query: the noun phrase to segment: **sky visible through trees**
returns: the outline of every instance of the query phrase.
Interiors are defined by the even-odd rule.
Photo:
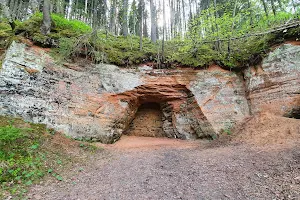
[[[156,31],[155,37],[152,34],[152,40],[161,39],[163,32],[167,40],[177,37],[185,38],[192,31],[196,24],[202,27],[199,33],[204,37],[209,33],[208,29],[215,33],[222,29],[224,23],[233,29],[237,28],[239,23],[243,23],[248,20],[248,27],[254,26],[261,20],[277,17],[281,21],[290,19],[291,15],[299,12],[300,0],[197,0],[68,0],[52,0],[50,9],[52,13],[57,13],[62,15],[69,19],[75,19],[83,21],[90,25],[95,29],[107,30],[116,35],[127,35],[129,34],[140,35],[140,31],[139,26],[142,25],[143,35],[151,37],[151,32]],[[29,17],[30,15],[38,10],[42,11],[43,7],[43,1],[39,0],[1,0],[1,15],[13,19],[23,20]],[[150,2],[154,5],[151,7]],[[142,19],[143,23],[139,23]]]
[[[74,54],[75,50],[82,46],[89,46],[90,50],[89,54],[99,61],[108,60],[107,62],[124,65],[133,64],[148,61],[154,61],[158,63],[171,62],[176,62],[192,67],[204,66],[214,62],[228,67],[243,66],[253,60],[259,61],[261,56],[266,52],[271,45],[286,37],[300,40],[299,36],[300,0],[160,0],[0,0],[0,19],[8,22],[13,30],[17,27],[17,32],[24,32],[33,40],[44,45],[53,46],[49,41],[58,41],[53,45],[63,50],[68,50],[67,56]],[[44,20],[39,29],[29,30],[25,26],[40,23],[41,12]],[[78,38],[85,34],[90,34],[84,43]],[[29,24],[22,23],[34,18]],[[66,30],[80,34],[69,34]],[[287,32],[287,28],[296,28]],[[96,40],[91,32],[96,34]],[[50,37],[38,35],[41,33]],[[68,24],[65,19],[70,20]]]

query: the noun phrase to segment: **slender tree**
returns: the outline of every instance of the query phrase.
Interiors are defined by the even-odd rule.
[[[276,9],[274,1],[275,0],[271,0],[271,4],[272,10],[274,15],[276,15]]]
[[[215,25],[217,36],[217,40],[215,46],[216,50],[219,51],[220,49],[219,33],[219,29],[217,21],[218,17],[217,7],[217,3],[216,0],[214,0],[214,7],[215,21]]]
[[[268,17],[268,10],[267,5],[265,1],[266,0],[261,0],[263,5],[266,16]]]
[[[233,31],[234,30],[235,20],[236,13],[238,0],[235,0],[234,8],[233,13],[233,19],[231,28],[231,35]],[[231,55],[231,49],[230,44],[231,40],[230,37],[232,36],[230,35],[228,39],[228,55],[227,59],[229,60]]]
[[[186,18],[185,14],[186,16],[185,11],[185,4],[184,0],[182,0],[181,4],[182,2],[182,15],[183,13],[182,17],[183,31],[184,33],[186,30],[186,21],[185,18]]]
[[[49,34],[51,29],[51,23],[50,6],[50,0],[44,0],[43,7],[43,19],[42,24],[40,30],[41,28],[41,33],[45,35]]]
[[[156,14],[156,10],[153,0],[150,0],[150,4],[151,18],[151,41],[155,43],[157,40],[157,27]]]
[[[163,35],[162,42],[162,61],[164,62],[165,45],[165,41],[166,27],[166,14],[165,7],[165,3],[163,0],[162,4],[163,2],[163,32],[162,37]]]
[[[149,36],[148,31],[147,18],[148,20],[148,13],[146,9],[145,11],[145,4],[143,4],[143,35],[144,37],[148,37]]]
[[[144,4],[143,0],[139,0],[138,13],[139,11],[138,15],[139,17],[138,21],[139,19],[139,29],[140,43],[139,41],[140,47],[140,51],[142,51],[143,47],[143,4]]]
[[[248,8],[249,12],[250,24],[252,27],[253,23],[253,13],[251,0],[248,0]],[[236,6],[236,1],[235,3],[235,8]]]
[[[129,29],[131,34],[136,35],[137,35],[138,31],[137,21],[138,19],[138,15],[137,11],[138,13],[136,2],[137,1],[133,0],[132,4],[131,5],[130,13],[129,18]]]
[[[294,0],[292,0],[292,5],[294,9],[294,12],[296,12],[296,5]]]
[[[116,9],[117,5],[116,4],[116,0],[112,0],[111,4],[110,15],[110,26],[109,24],[110,32],[111,32],[115,34],[117,34],[116,25]]]
[[[123,0],[123,7],[122,22],[122,35],[124,36],[128,36],[128,0]]]

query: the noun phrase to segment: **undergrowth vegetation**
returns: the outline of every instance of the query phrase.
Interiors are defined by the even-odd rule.
[[[61,60],[69,60],[78,57],[82,57],[90,60],[96,63],[106,63],[115,64],[121,66],[129,66],[136,65],[147,62],[161,62],[162,55],[161,48],[161,40],[154,44],[147,38],[143,38],[143,49],[140,51],[140,38],[137,36],[116,36],[104,31],[94,31],[87,25],[80,21],[74,20],[68,20],[61,16],[52,13],[53,22],[50,35],[43,35],[40,31],[40,27],[42,20],[42,13],[37,13],[24,22],[16,22],[16,28],[14,33],[10,30],[10,26],[4,21],[0,23],[0,42],[0,48],[6,48],[12,40],[16,40],[20,36],[28,38],[35,44],[44,47],[51,47],[55,56]],[[234,18],[230,18],[227,14],[217,20],[220,29],[219,33],[212,33],[205,38],[201,38],[199,34],[198,26],[192,26],[200,21],[205,25],[206,16],[205,12],[191,23],[190,31],[184,40],[180,38],[175,38],[165,43],[164,58],[164,62],[167,63],[191,67],[204,67],[214,63],[228,69],[237,69],[258,64],[269,50],[271,46],[283,42],[291,37],[294,41],[300,38],[300,28],[298,27],[272,33],[254,36],[241,37],[247,34],[264,31],[269,27],[273,27],[292,17],[291,14],[280,13],[276,16],[258,19],[253,27],[247,26],[240,28],[238,32],[232,32],[231,29]],[[216,42],[207,42],[207,40],[216,40],[220,40],[216,50]],[[240,37],[242,38],[226,40],[233,37]]]
[[[17,198],[22,198],[27,191],[27,187],[33,184],[46,175],[49,175],[58,181],[63,181],[63,177],[59,173],[63,167],[65,165],[69,162],[74,159],[74,156],[65,152],[52,142],[55,136],[60,137],[54,130],[47,129],[45,125],[27,123],[19,119],[15,119],[7,117],[0,117],[0,195],[0,199],[5,197],[11,195]],[[90,145],[72,141],[77,144],[77,148],[85,150],[94,151],[95,149],[90,147]],[[72,140],[67,138],[64,140]],[[83,144],[85,148],[81,148]],[[66,143],[64,146],[68,146]]]

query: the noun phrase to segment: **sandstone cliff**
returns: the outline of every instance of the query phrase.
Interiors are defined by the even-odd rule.
[[[299,115],[300,83],[300,46],[285,44],[276,49],[265,58],[261,66],[248,68],[242,73],[237,73],[224,70],[217,66],[212,66],[206,70],[179,69],[171,70],[155,70],[147,66],[142,66],[129,69],[122,69],[112,65],[105,65],[101,64],[94,66],[63,65],[56,62],[46,50],[20,43],[13,43],[7,52],[0,73],[0,115],[9,115],[23,118],[28,121],[45,124],[74,138],[93,140],[105,143],[114,143],[128,129],[140,106],[150,103],[159,104],[162,112],[162,128],[164,136],[173,138],[190,139],[209,137],[216,137],[223,130],[229,129],[250,115],[260,112],[269,112],[275,115],[292,117]]]

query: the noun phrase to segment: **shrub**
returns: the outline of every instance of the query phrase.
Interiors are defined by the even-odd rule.
[[[58,42],[60,38],[65,37],[67,38],[80,36],[80,35],[88,33],[92,30],[89,26],[82,22],[77,20],[68,20],[63,17],[56,14],[51,14],[52,20],[52,25],[50,34],[46,36],[40,33],[40,28],[42,21],[42,13],[37,12],[31,18],[23,22],[18,22],[15,31],[16,34],[21,34],[30,39],[37,44],[41,46],[47,46],[51,47],[54,46],[58,46]]]
[[[13,35],[13,33],[10,26],[7,21],[3,21],[1,22],[0,23],[0,50],[1,48],[5,49],[9,46],[11,38]]]

